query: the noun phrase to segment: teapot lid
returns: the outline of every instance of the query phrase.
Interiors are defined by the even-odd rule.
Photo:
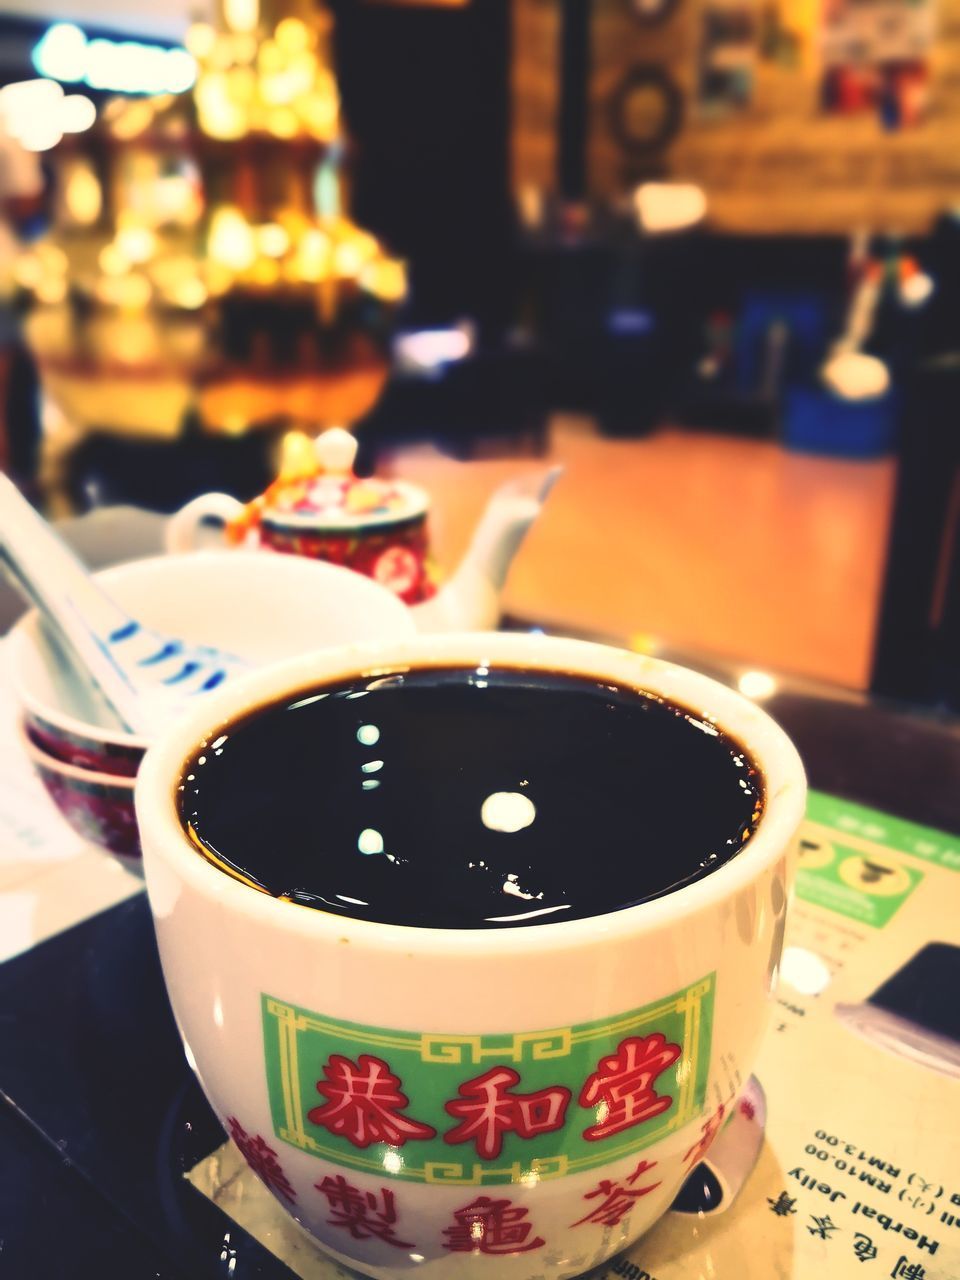
[[[292,432],[284,440],[280,476],[263,497],[260,519],[274,525],[294,526],[304,529],[354,530],[360,532],[368,528],[398,523],[423,516],[428,508],[428,495],[419,487],[403,481],[375,477],[360,478],[353,472],[358,443],[349,431],[333,426],[314,440],[301,432]]]

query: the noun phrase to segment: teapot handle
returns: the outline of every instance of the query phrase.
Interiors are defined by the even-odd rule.
[[[165,527],[165,543],[167,552],[177,554],[198,549],[198,535],[203,525],[213,525],[222,530],[224,526],[243,512],[243,504],[230,495],[215,492],[201,495],[189,502],[169,518]]]

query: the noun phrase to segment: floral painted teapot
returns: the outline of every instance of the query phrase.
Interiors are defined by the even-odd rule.
[[[314,440],[302,433],[291,433],[285,440],[279,476],[262,495],[245,505],[225,493],[209,493],[196,498],[171,517],[167,527],[167,549],[176,553],[197,548],[203,526],[220,525],[228,545],[254,547],[330,561],[370,576],[414,608],[419,630],[480,629],[495,626],[499,618],[499,596],[511,562],[561,469],[557,468],[503,486],[492,495],[460,566],[439,591],[428,551],[427,518],[430,498],[422,488],[402,480],[357,477],[353,469],[357,445],[352,435],[341,428],[330,428]]]

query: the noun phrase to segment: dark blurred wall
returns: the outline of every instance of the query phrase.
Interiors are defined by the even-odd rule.
[[[412,265],[413,317],[417,323],[440,323],[468,314],[491,326],[501,325],[511,309],[512,207],[510,193],[510,116],[511,26],[508,0],[474,0],[462,7],[436,8],[337,0],[337,69],[352,143],[352,215],[379,235]]]

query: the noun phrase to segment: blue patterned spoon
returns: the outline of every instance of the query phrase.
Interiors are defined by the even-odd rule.
[[[69,657],[77,677],[91,684],[123,730],[151,737],[180,712],[186,702],[221,685],[227,678],[248,668],[245,661],[212,648],[161,635],[132,618],[104,592],[73,553],[5,476],[0,475],[0,556],[10,578],[53,630]]]

